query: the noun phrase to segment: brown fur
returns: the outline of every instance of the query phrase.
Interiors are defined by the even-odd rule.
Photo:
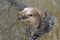
[[[28,28],[27,27],[26,31],[29,37],[28,40],[35,40],[39,37],[40,37],[46,33],[50,32],[55,24],[55,18],[51,15],[49,11],[38,10],[37,8],[33,7],[27,7],[29,8],[25,8],[22,12],[19,13],[18,18],[22,21],[23,21],[27,24]]]
[[[42,12],[42,10],[38,10],[37,8],[34,7],[29,7],[29,10],[23,10],[22,12],[19,13],[19,15],[21,17],[21,16],[29,16],[29,14],[32,14],[32,16],[29,17],[30,17],[24,20],[28,26],[28,25],[31,26],[33,29],[37,29],[39,24],[40,25],[40,22],[42,18],[45,17],[45,15],[44,12]],[[29,13],[27,12],[30,11]],[[20,14],[21,13],[21,14]]]

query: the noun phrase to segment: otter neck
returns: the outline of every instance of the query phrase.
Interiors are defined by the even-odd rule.
[[[34,24],[28,25],[33,29],[39,29],[41,24],[40,22],[41,21],[37,19],[36,22],[32,23]]]

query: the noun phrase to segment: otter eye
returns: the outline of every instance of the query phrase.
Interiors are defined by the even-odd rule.
[[[32,14],[29,14],[29,16],[32,16]]]

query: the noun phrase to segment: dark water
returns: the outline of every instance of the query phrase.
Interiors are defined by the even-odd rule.
[[[26,40],[25,26],[25,23],[21,22],[17,19],[17,14],[20,12],[13,7],[15,6],[11,6],[6,0],[0,0],[0,40]],[[60,40],[60,0],[16,0],[19,2],[23,2],[27,4],[29,4],[38,8],[48,9],[48,10],[52,12],[52,13],[56,18],[57,20],[55,28],[49,33],[46,34],[40,38],[37,39],[40,40]]]

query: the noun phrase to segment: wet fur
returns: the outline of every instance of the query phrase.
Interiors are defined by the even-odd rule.
[[[29,7],[23,3],[20,3],[20,4],[14,0],[8,0],[6,1],[10,2],[11,5],[15,6],[15,8],[23,12],[19,12],[18,17],[19,20],[23,21],[27,24],[27,28],[26,31],[28,36],[28,40],[35,40],[39,37],[43,36],[44,34],[48,33],[54,28],[55,24],[55,17],[51,15],[52,14],[48,11],[39,10],[35,7]],[[33,15],[30,15],[31,14]]]
[[[32,16],[27,18],[28,19],[23,20],[23,18],[21,18],[22,20],[26,22],[27,26],[28,26],[26,30],[27,33],[29,38],[27,39],[30,40],[35,40],[39,37],[40,37],[46,33],[50,32],[53,28],[55,24],[55,19],[51,14],[49,11],[44,11],[36,9],[38,8],[32,7],[27,7],[29,8],[25,8],[21,13],[19,16],[20,17],[25,16],[23,17],[27,16],[26,17],[30,15],[28,14],[32,14]]]

